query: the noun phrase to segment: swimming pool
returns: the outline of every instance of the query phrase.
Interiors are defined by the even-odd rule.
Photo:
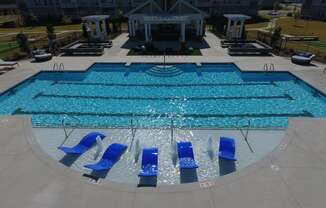
[[[132,119],[134,125],[145,128],[160,128],[169,127],[172,121],[175,127],[182,128],[235,128],[245,124],[249,121],[252,128],[287,128],[288,118],[295,117],[326,117],[326,100],[324,94],[309,86],[299,79],[287,72],[272,72],[268,73],[252,72],[242,72],[233,64],[203,64],[199,67],[195,64],[175,64],[167,66],[162,66],[158,64],[132,64],[128,66],[122,63],[113,64],[101,63],[96,63],[84,72],[41,72],[13,88],[3,93],[0,98],[0,115],[31,115],[34,127],[60,127],[64,124],[85,128],[92,128],[129,127]]]

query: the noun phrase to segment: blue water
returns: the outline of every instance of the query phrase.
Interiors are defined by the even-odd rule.
[[[18,86],[2,94],[0,98],[0,115],[30,115],[34,126],[51,127],[61,126],[63,118],[66,124],[81,127],[94,127],[98,128],[117,127],[129,127],[132,118],[134,124],[140,127],[169,127],[172,119],[175,127],[195,128],[233,128],[245,125],[250,121],[251,128],[286,128],[290,117],[326,117],[326,100],[324,95],[309,86],[289,73],[274,72],[266,73],[241,73],[234,64],[204,64],[200,67],[193,64],[176,64],[165,68],[151,64],[133,64],[129,67],[122,64],[109,64],[97,63],[85,72],[41,72]]]

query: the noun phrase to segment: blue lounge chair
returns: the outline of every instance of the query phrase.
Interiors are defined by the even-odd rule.
[[[61,150],[67,154],[82,154],[91,148],[96,142],[96,138],[99,137],[103,140],[106,136],[105,135],[98,132],[91,132],[82,138],[81,140],[76,146],[72,147],[67,147],[61,146],[57,148],[60,150]]]
[[[219,151],[218,156],[222,158],[227,160],[231,160],[235,161],[236,160],[235,155],[235,140],[231,138],[223,137],[221,137],[220,140]]]
[[[193,152],[192,143],[190,142],[178,142],[177,145],[178,154],[180,167],[182,169],[191,169],[198,168],[198,166],[195,161]]]
[[[146,177],[150,177],[157,176],[158,168],[158,148],[146,148],[148,149],[143,149],[142,158],[142,164],[140,172],[138,175],[139,176]]]
[[[107,148],[102,157],[98,163],[94,164],[85,165],[84,167],[91,169],[95,171],[99,171],[108,170],[112,168],[114,164],[118,161],[127,148],[127,146],[122,144],[117,143],[113,143]]]

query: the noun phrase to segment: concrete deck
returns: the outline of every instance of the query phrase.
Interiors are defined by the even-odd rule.
[[[280,145],[270,154],[258,162],[240,171],[209,181],[188,184],[165,186],[154,188],[136,188],[135,186],[112,183],[105,183],[97,184],[93,181],[84,177],[78,172],[64,166],[48,157],[40,148],[33,134],[30,119],[19,117],[2,117],[0,123],[1,138],[0,143],[0,208],[6,208],[67,207],[71,208],[96,207],[128,208],[167,207],[195,207],[205,207],[213,208],[217,207],[230,208],[239,207],[250,208],[254,207],[293,208],[317,208],[324,207],[326,186],[326,150],[325,130],[326,120],[310,119],[291,119],[287,133]]]
[[[128,208],[167,207],[187,207],[232,208],[236,207],[251,208],[255,207],[264,208],[319,208],[325,206],[326,179],[326,141],[325,132],[326,120],[320,119],[291,119],[286,135],[276,150],[258,162],[240,171],[209,181],[197,183],[157,187],[159,188],[137,188],[133,186],[113,183],[96,183],[90,179],[82,177],[80,173],[66,167],[48,157],[35,141],[30,118],[22,117],[0,117],[0,208],[26,208],[67,207],[71,208],[96,207]],[[262,57],[231,57],[226,54],[226,50],[219,47],[219,41],[212,33],[207,33],[206,41],[211,47],[202,50],[203,56],[167,56],[167,63],[234,62],[244,71],[263,70],[264,64],[274,63],[276,71],[289,71],[318,89],[326,93],[326,75],[323,71],[325,65],[315,62],[310,66],[301,66],[292,64],[288,59],[274,56]],[[22,61],[17,69],[0,76],[0,93],[42,70],[51,70],[54,63],[64,63],[66,70],[85,70],[95,62],[163,62],[163,56],[126,56],[128,50],[121,47],[127,41],[127,34],[122,34],[113,41],[113,48],[107,49],[105,55],[98,57],[55,57],[52,61],[41,63],[32,63],[28,60]]]

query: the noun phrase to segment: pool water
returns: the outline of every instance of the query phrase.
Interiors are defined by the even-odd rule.
[[[272,72],[268,73],[248,72],[242,72],[233,64],[204,64],[200,66],[193,64],[177,64],[166,66],[162,66],[155,64],[133,64],[129,66],[118,64],[96,63],[84,72],[41,72],[14,88],[2,93],[0,100],[0,115],[31,115],[34,127],[59,127],[64,124],[84,128],[102,128],[115,127],[126,128],[132,124],[144,128],[163,128],[172,125],[179,128],[235,128],[250,123],[250,128],[287,128],[288,119],[294,117],[326,117],[326,100],[323,94],[287,72]]]

